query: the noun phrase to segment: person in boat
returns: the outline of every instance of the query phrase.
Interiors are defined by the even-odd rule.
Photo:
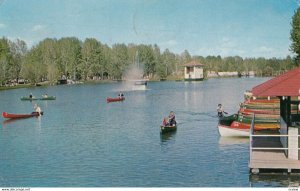
[[[34,106],[35,113],[36,111],[39,115],[40,117],[42,115],[42,111],[40,107],[36,104]]]
[[[168,116],[169,121],[169,125],[172,126],[176,126],[175,114],[172,110],[169,114],[169,118]]]
[[[124,98],[124,94],[121,92],[120,91],[118,96],[121,100],[122,99]]]
[[[163,126],[169,126],[169,120],[166,116],[163,120]]]
[[[33,97],[32,93],[30,93],[29,96],[30,99],[34,98]]]
[[[219,117],[223,117],[224,116],[224,112],[225,113],[225,114],[228,112],[225,112],[224,111],[223,108],[222,104],[218,104],[217,110],[218,116]]]
[[[41,97],[46,98],[48,98],[48,96],[49,95],[45,94]]]

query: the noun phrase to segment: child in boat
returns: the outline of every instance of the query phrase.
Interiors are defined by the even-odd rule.
[[[176,124],[175,115],[173,111],[172,110],[169,114],[169,125],[171,126],[175,126]]]
[[[163,119],[163,126],[168,126],[170,124],[168,122],[169,120],[167,117]]]

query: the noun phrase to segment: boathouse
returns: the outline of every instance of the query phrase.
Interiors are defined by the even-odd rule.
[[[203,80],[204,77],[203,72],[203,67],[204,65],[196,61],[193,61],[184,65],[184,79],[187,81],[198,81]]]
[[[278,134],[265,134],[255,135],[253,132],[253,128],[250,132],[250,156],[249,167],[252,173],[259,173],[260,169],[277,170],[285,170],[289,173],[295,171],[299,172],[300,168],[300,115],[299,111],[300,107],[300,67],[298,67],[263,83],[253,88],[252,91],[253,96],[260,97],[278,97],[280,100],[280,129]]]

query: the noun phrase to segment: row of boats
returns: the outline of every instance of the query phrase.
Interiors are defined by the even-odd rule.
[[[40,112],[33,112],[26,114],[20,114],[14,113],[2,112],[2,114],[3,118],[10,119],[19,119],[33,117],[38,117],[40,114],[43,115],[43,112],[39,113]],[[28,101],[45,100],[56,100],[56,96],[48,96],[47,94],[40,97],[35,97],[30,94],[29,96],[24,96],[19,99],[22,101]]]
[[[221,117],[219,119],[218,129],[221,136],[236,136],[240,137],[249,136],[250,127],[254,113],[255,113],[254,126],[254,131],[267,130],[278,130],[280,127],[280,102],[279,98],[273,97],[275,98],[265,98],[267,97],[256,98],[250,97],[240,104],[240,108],[237,113],[232,115]],[[297,112],[298,108],[297,106],[292,106],[291,111],[293,112]]]

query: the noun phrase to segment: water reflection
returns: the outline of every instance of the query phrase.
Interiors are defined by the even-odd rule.
[[[175,138],[176,132],[177,131],[172,131],[174,132],[160,133],[160,136],[161,142],[166,142]]]
[[[249,142],[249,138],[239,137],[220,137],[219,142],[219,147],[222,148],[233,145],[244,144],[248,144]]]
[[[250,186],[253,187],[262,187],[260,186],[276,187],[280,186],[285,187],[299,187],[300,185],[300,173],[284,174],[285,173],[276,174],[269,173],[265,174],[260,174],[256,175],[250,174],[249,177]]]

